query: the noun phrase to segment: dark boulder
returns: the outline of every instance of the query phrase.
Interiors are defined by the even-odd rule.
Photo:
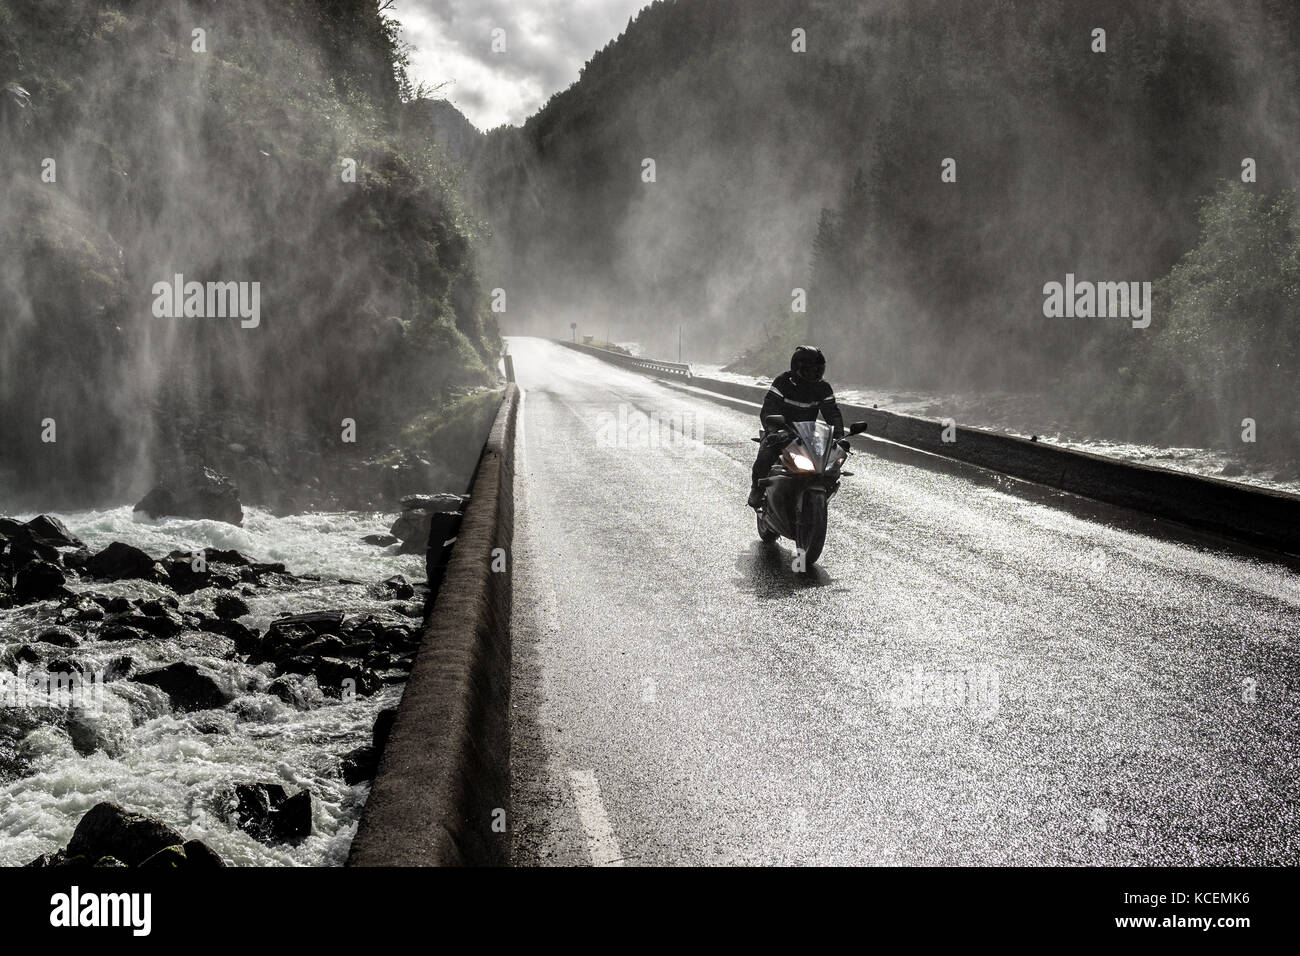
[[[246,602],[236,596],[227,594],[220,594],[213,600],[213,609],[218,618],[225,620],[232,620],[248,614],[250,610]]]
[[[373,779],[377,771],[378,755],[373,747],[366,745],[353,750],[343,756],[340,763],[340,773],[345,782],[352,786],[364,781]]]
[[[217,675],[186,662],[178,662],[166,667],[146,672],[137,676],[135,681],[158,687],[168,694],[174,708],[179,711],[210,709],[224,706],[234,699],[234,695],[227,682]]]
[[[398,708],[392,707],[378,711],[372,731],[372,744],[375,749],[380,752],[385,748],[398,714]]]
[[[91,552],[84,546],[74,551],[65,552],[62,557],[64,566],[71,570],[81,571],[91,556]]]
[[[312,826],[312,805],[310,792],[304,789],[290,798],[280,784],[259,783],[255,784],[237,784],[234,788],[230,818],[232,823],[262,843],[295,843],[310,835]]]
[[[86,561],[85,571],[96,578],[113,580],[130,579],[152,579],[156,575],[154,559],[141,550],[121,542],[113,542],[101,551],[93,555]]]
[[[291,629],[304,628],[317,635],[336,633],[340,630],[344,617],[343,613],[338,611],[319,611],[283,617],[272,621],[268,628],[268,637],[273,632]]]
[[[146,635],[144,631],[119,621],[111,621],[104,624],[97,636],[100,641],[132,641],[145,639]]]
[[[82,817],[66,849],[67,857],[84,857],[91,860],[97,860],[110,855],[129,866],[137,866],[165,848],[185,843],[182,834],[173,827],[140,814],[131,813],[117,803],[105,802],[95,806]]]
[[[382,584],[383,588],[392,594],[395,599],[405,600],[414,596],[414,590],[403,575],[397,574],[383,581]]]
[[[137,614],[126,616],[116,622],[145,632],[155,637],[164,638],[172,637],[182,632],[185,628],[184,620],[179,614],[170,610],[166,610],[159,614]]]
[[[181,845],[170,846],[162,849],[140,864],[140,869],[210,869],[223,867],[227,865],[223,859],[200,840],[190,840]]]
[[[80,645],[81,637],[67,627],[57,626],[42,631],[37,637],[37,641],[65,648],[74,648]]]
[[[82,542],[72,534],[60,519],[51,515],[43,514],[28,521],[24,526],[31,536],[49,545],[59,548],[63,547],[80,548],[84,546]]]
[[[61,554],[55,546],[28,535],[19,539],[11,540],[5,559],[9,566],[16,569],[29,562],[36,560],[41,560],[56,564],[61,563]]]
[[[238,526],[242,525],[243,513],[237,486],[230,478],[207,468],[196,468],[167,478],[152,490],[133,509],[154,518],[169,516],[221,520]]]
[[[186,842],[182,847],[185,853],[189,868],[215,868],[228,866],[223,858],[200,840],[192,840]]]
[[[202,615],[199,621],[198,628],[205,632],[219,634],[230,639],[234,642],[237,651],[242,654],[252,655],[258,653],[261,648],[261,643],[257,632],[235,620],[229,620]]]
[[[63,571],[52,563],[37,559],[24,564],[18,571],[14,578],[13,591],[14,600],[20,605],[55,598],[63,595],[65,579]]]
[[[186,852],[181,844],[162,848],[139,865],[143,869],[180,869],[187,868],[188,862]]]
[[[373,534],[365,536],[363,539],[364,543],[382,547],[386,547],[397,543],[400,539],[391,534]]]
[[[329,657],[321,657],[312,670],[322,691],[326,696],[338,698],[352,695],[361,696],[369,696],[382,688],[382,682],[377,675],[354,661],[343,660]]]
[[[390,533],[402,541],[401,553],[424,554],[433,543],[440,547],[442,542],[455,536],[466,497],[448,494],[433,495],[411,495],[402,499],[403,510],[390,529]]]
[[[111,659],[104,668],[104,682],[116,680],[129,679],[134,673],[136,669],[136,662],[130,655],[120,655]]]
[[[299,683],[286,677],[281,676],[272,681],[266,689],[266,693],[277,698],[286,704],[298,710],[308,710],[308,703]]]

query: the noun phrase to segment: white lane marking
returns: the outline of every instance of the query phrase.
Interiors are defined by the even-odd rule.
[[[575,770],[569,772],[570,786],[577,808],[580,820],[587,837],[589,854],[594,866],[623,866],[623,856],[616,837],[606,814],[594,773],[589,770]]]

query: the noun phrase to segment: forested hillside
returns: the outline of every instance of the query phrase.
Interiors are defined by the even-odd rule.
[[[683,325],[690,359],[723,361],[750,350],[741,368],[772,372],[796,340],[812,337],[830,349],[836,379],[909,388],[1050,388],[1073,419],[1152,440],[1225,441],[1244,417],[1268,418],[1274,440],[1300,413],[1292,383],[1300,371],[1294,193],[1300,164],[1300,7],[1282,0],[1156,0],[1138,5],[1124,0],[884,0],[856,3],[809,0],[658,0],[587,64],[581,79],[519,128],[489,133],[475,165],[476,198],[492,224],[496,243],[492,283],[510,290],[510,327],[563,335],[570,322],[671,355]],[[1045,318],[1043,286],[1069,274],[1093,281],[1155,283],[1154,321],[1144,330],[1117,319]],[[791,312],[794,288],[807,291],[807,313]],[[806,31],[806,53],[793,50],[795,30]],[[1241,183],[1245,159],[1253,160],[1254,182]],[[646,158],[655,160],[655,182],[643,181]]]
[[[163,3],[134,0],[0,0],[0,245],[8,251],[0,273],[0,490],[12,496],[39,489],[45,508],[57,501],[98,501],[138,492],[164,467],[190,460],[215,465],[256,489],[316,479],[322,469],[384,451],[410,420],[491,381],[499,343],[476,273],[473,227],[452,188],[457,172],[430,142],[424,114],[413,114],[396,25],[374,0],[197,0]],[[160,316],[155,285],[178,276],[201,283],[259,283],[259,319]],[[343,419],[355,421],[355,443],[341,443]]]

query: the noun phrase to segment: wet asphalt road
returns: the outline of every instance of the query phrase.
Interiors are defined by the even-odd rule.
[[[1125,530],[1121,513],[1088,518],[975,481],[860,453],[832,504],[826,549],[814,575],[794,573],[792,543],[760,544],[745,500],[757,416],[712,403],[542,340],[512,339],[515,370],[523,391],[516,484],[512,785],[515,864],[1295,864],[1300,861],[1300,666],[1300,574],[1277,563]],[[677,418],[680,434],[653,447],[636,413]]]

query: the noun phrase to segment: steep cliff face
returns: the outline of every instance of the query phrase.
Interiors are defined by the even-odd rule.
[[[264,466],[290,465],[299,452],[354,457],[382,447],[416,415],[462,391],[491,382],[499,341],[479,288],[473,225],[461,210],[452,166],[406,118],[408,88],[395,24],[362,0],[150,4],[108,0],[70,0],[55,7],[37,0],[1,0],[0,5],[0,246],[5,252],[0,270],[0,485],[11,494],[36,489],[66,500],[118,497],[146,483],[161,463],[216,456],[231,445],[253,450]],[[200,283],[205,294],[177,313],[160,302],[159,288]],[[236,315],[209,296],[213,283],[257,307],[257,316]],[[344,418],[355,420],[357,442],[338,447]]]

